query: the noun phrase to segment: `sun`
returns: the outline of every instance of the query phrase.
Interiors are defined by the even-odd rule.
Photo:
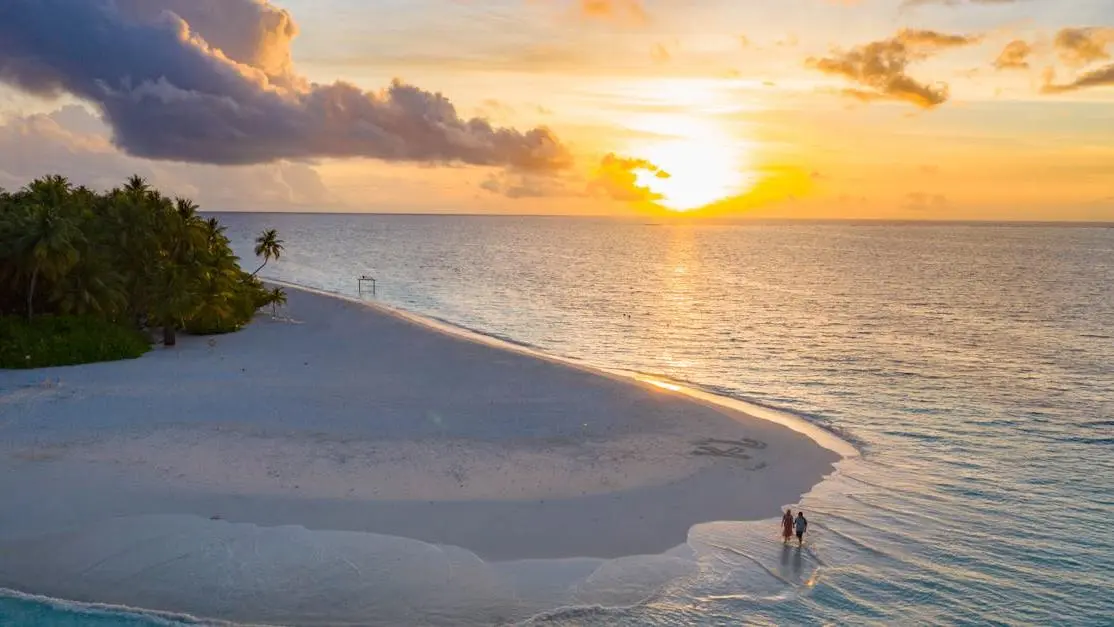
[[[624,154],[650,162],[669,176],[650,170],[636,171],[637,183],[654,194],[656,204],[677,212],[692,211],[749,192],[760,180],[756,162],[759,145],[752,137],[741,113],[762,108],[760,103],[741,100],[735,84],[718,80],[677,78],[641,81],[615,87],[616,95],[637,102],[641,111],[623,119],[620,124],[638,138],[628,141]]]
[[[638,171],[638,183],[658,196],[656,202],[670,210],[681,212],[694,210],[745,192],[752,186],[755,179],[752,168],[752,145],[744,139],[732,137],[711,122],[686,115],[674,115],[653,116],[643,120],[643,127],[649,127],[662,138],[638,143],[631,147],[631,154],[654,164],[669,176],[647,171]]]

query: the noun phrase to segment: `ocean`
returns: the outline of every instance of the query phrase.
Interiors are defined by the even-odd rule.
[[[1114,227],[1066,225],[700,222],[540,217],[221,214],[248,269],[252,237],[263,228],[277,228],[287,249],[261,276],[357,297],[357,276],[374,275],[379,302],[565,358],[613,370],[647,374],[799,416],[848,440],[861,452],[801,500],[813,531],[807,570],[775,540],[777,521],[723,522],[712,531],[729,539],[695,575],[678,578],[636,606],[559,608],[532,621],[542,625],[837,624],[1114,624],[1114,292]],[[0,594],[0,623],[36,625],[194,625],[189,619]]]

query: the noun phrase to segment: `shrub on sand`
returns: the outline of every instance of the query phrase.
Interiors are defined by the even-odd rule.
[[[30,321],[24,316],[0,316],[0,369],[21,369],[82,364],[104,361],[138,358],[151,348],[143,333],[133,328],[87,316],[59,316],[47,315],[37,316]]]

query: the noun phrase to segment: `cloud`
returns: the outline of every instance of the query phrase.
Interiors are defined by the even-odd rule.
[[[669,178],[671,175],[649,161],[642,159],[624,157],[611,153],[603,157],[594,176],[588,184],[588,192],[592,195],[602,195],[614,200],[628,202],[642,202],[659,200],[663,197],[639,182],[639,173],[649,173],[658,178]]]
[[[1051,71],[1045,73],[1045,83],[1042,88],[1042,93],[1051,94],[1070,92],[1092,87],[1109,86],[1114,86],[1114,63],[1100,68],[1083,73],[1067,83],[1057,83],[1055,79],[1055,73]]]
[[[795,47],[799,45],[799,39],[796,34],[791,33],[784,38],[779,40],[775,41],[775,45],[779,47]]]
[[[490,165],[549,172],[569,164],[568,151],[548,129],[540,127],[525,131],[495,127],[483,118],[463,119],[448,98],[396,80],[380,92],[366,92],[349,83],[312,84],[293,73],[289,45],[298,30],[288,14],[263,0],[5,0],[0,6],[0,80],[41,96],[68,93],[97,105],[113,130],[113,141],[129,154],[149,158],[225,165],[250,164],[329,157],[364,157],[396,161]]]
[[[922,49],[919,51],[927,56],[927,50],[962,46],[975,43],[980,40],[980,36],[947,34],[929,30],[909,29],[902,29],[895,39],[912,49]]]
[[[591,19],[600,19],[633,23],[645,23],[649,21],[649,17],[641,0],[579,0],[578,7],[581,16]]]
[[[1014,4],[1022,0],[906,0],[901,5],[902,9],[914,8],[927,5],[942,5],[952,7],[966,5],[1001,5]]]
[[[669,174],[648,160],[621,156],[610,152],[601,159],[594,170],[589,173],[563,173],[556,176],[514,171],[502,171],[490,173],[480,184],[480,188],[488,192],[512,198],[569,197],[593,197],[628,203],[651,203],[663,197],[642,182],[647,175],[659,178],[670,178]]]
[[[651,58],[655,63],[662,64],[667,63],[673,58],[668,48],[665,44],[657,43],[651,47]]]
[[[128,176],[138,173],[167,194],[190,197],[209,210],[238,209],[280,209],[303,208],[319,209],[337,206],[339,202],[326,187],[315,169],[305,164],[284,162],[262,165],[228,167],[147,161],[122,154],[110,141],[111,129],[81,106],[71,105],[49,114],[7,117],[0,122],[0,188],[18,189],[35,178],[48,173],[61,173],[76,183],[100,190],[122,185]]]
[[[489,118],[505,118],[515,114],[515,109],[512,105],[494,98],[485,98],[476,108],[476,113],[481,116]]]
[[[264,71],[272,81],[283,82],[295,76],[290,47],[298,32],[298,28],[290,13],[263,0],[115,0],[116,6],[124,15],[146,21],[157,21],[166,11],[176,15],[188,24],[191,31],[203,39],[207,44],[232,60]]]
[[[995,68],[999,70],[1018,69],[1028,69],[1030,66],[1028,59],[1033,53],[1033,49],[1030,44],[1022,40],[1014,40],[1007,44],[993,64]]]
[[[953,35],[927,30],[902,29],[892,38],[873,42],[846,50],[835,50],[831,56],[822,58],[808,58],[806,66],[831,75],[841,76],[866,88],[850,88],[843,90],[844,94],[864,101],[887,100],[905,101],[928,109],[948,101],[949,91],[946,84],[934,86],[917,81],[906,73],[908,66],[914,62],[926,59],[940,50],[972,44],[979,40],[979,36]]]
[[[1082,68],[1094,63],[1112,59],[1107,49],[1114,41],[1114,28],[1106,27],[1085,27],[1083,28],[1065,28],[1058,32],[1054,44],[1062,61],[1070,67]],[[1048,68],[1045,73],[1045,82],[1042,88],[1042,93],[1051,94],[1069,92],[1087,88],[1114,85],[1114,63],[1109,63],[1100,67],[1086,71],[1065,83],[1057,83],[1054,69]]]
[[[1111,59],[1110,55],[1106,50],[1107,46],[1114,41],[1114,28],[1106,27],[1084,27],[1082,28],[1065,28],[1060,30],[1055,37],[1054,44],[1061,59],[1066,64],[1073,67],[1082,67],[1091,63]]]
[[[579,190],[568,181],[558,177],[519,172],[500,171],[491,173],[480,184],[480,188],[491,193],[514,199],[571,196],[583,196],[583,192]]]
[[[936,193],[914,192],[906,195],[906,200],[904,208],[914,211],[926,211],[937,210],[946,208],[950,205],[950,201],[946,196]]]

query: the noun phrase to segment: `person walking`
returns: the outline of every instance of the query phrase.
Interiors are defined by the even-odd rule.
[[[795,521],[795,530],[799,545],[803,545],[803,537],[807,530],[808,522],[803,513],[804,512],[799,511]]]
[[[787,509],[784,514],[782,520],[783,543],[788,543],[793,533],[794,520],[791,509]]]

